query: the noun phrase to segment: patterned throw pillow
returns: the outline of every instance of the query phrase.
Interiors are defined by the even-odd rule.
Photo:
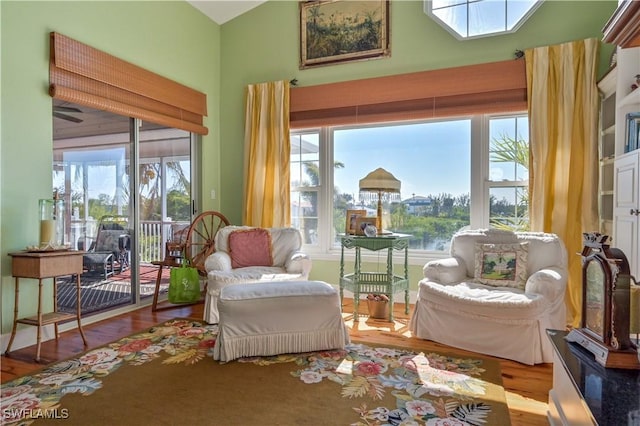
[[[229,234],[229,252],[232,264],[232,269],[251,266],[273,266],[271,243],[271,236],[268,230],[261,228],[252,228],[254,229],[238,230],[234,231]]]
[[[488,285],[500,287],[509,287],[518,288],[524,290],[527,277],[527,273],[528,243],[503,244],[486,244],[476,243],[475,248],[475,264],[474,277],[477,282]]]

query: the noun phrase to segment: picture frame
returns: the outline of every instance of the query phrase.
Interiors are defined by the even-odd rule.
[[[390,56],[389,18],[390,0],[374,0],[360,1],[338,0],[299,1],[300,63],[300,69],[324,65],[336,64],[353,61],[381,58]]]
[[[626,117],[627,121],[626,128],[627,126],[627,135],[625,143],[625,147],[624,152],[629,152],[640,148],[640,112],[636,112],[634,113],[628,113]]]
[[[376,225],[377,217],[364,216],[360,216],[356,218],[356,231],[355,235],[360,236],[365,236],[364,228],[368,225],[372,225],[375,227]]]
[[[360,209],[348,209],[346,212],[346,219],[345,234],[349,234],[352,235],[356,234],[357,218],[362,216],[366,216],[366,210]]]

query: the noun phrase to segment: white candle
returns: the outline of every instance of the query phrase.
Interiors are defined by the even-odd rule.
[[[50,245],[54,243],[55,229],[55,220],[49,219],[43,219],[40,223],[40,245]]]

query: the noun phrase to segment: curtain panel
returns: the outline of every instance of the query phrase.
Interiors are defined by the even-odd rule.
[[[243,224],[251,226],[268,227],[284,227],[290,225],[290,136],[289,119],[290,85],[287,80],[249,85],[245,91],[245,151],[244,172],[245,179]]]
[[[597,188],[598,184],[598,166],[597,145],[598,113],[597,64],[599,41],[595,38],[525,50],[528,94],[528,104],[530,135],[530,222],[532,230],[550,232],[559,235],[567,247],[569,264],[569,277],[566,299],[569,321],[574,327],[579,326],[582,298],[582,271],[581,258],[574,253],[581,253],[583,242],[582,232],[598,230]]]

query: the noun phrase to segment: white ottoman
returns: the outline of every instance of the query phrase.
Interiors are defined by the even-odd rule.
[[[237,358],[251,356],[267,356],[288,353],[294,353],[343,348],[349,341],[349,336],[342,317],[340,300],[338,292],[333,286],[321,281],[285,281],[231,285],[222,289],[217,304],[219,315],[219,331],[214,348],[214,359],[226,362]]]

